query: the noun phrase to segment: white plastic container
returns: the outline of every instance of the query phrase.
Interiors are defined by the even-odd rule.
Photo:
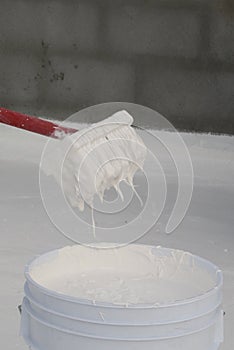
[[[73,247],[70,255],[66,253],[66,264],[74,270],[74,259],[73,250],[79,250],[78,256],[82,262],[76,266],[78,275],[85,268],[89,273],[94,269],[100,271],[119,271],[120,275],[127,270],[129,276],[139,274],[139,286],[142,276],[148,271],[160,270],[160,277],[156,272],[155,277],[159,286],[170,278],[176,287],[170,291],[170,300],[162,299],[164,295],[158,294],[159,302],[118,304],[111,302],[89,300],[84,298],[63,294],[55,290],[47,288],[51,282],[42,280],[46,273],[51,273],[50,266],[58,266],[56,273],[58,277],[65,272],[64,261],[61,257],[63,250],[52,251],[37,258],[26,267],[25,297],[23,302],[21,326],[21,332],[27,344],[34,350],[74,350],[78,348],[88,350],[94,349],[149,350],[153,349],[162,350],[178,349],[183,350],[217,350],[223,338],[222,286],[222,273],[216,266],[206,260],[188,253],[171,249],[138,245],[131,245],[117,250],[109,249],[97,249],[85,248],[81,246]],[[204,291],[197,294],[197,287]],[[174,289],[175,299],[171,299]],[[192,284],[196,280],[194,288]]]

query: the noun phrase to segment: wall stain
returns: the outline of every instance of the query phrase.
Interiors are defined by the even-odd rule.
[[[50,58],[49,47],[50,49],[50,44],[42,40],[41,43],[42,52],[41,59],[41,66],[40,66],[42,70],[35,75],[34,80],[39,81],[48,81],[52,83],[56,81],[63,81],[65,77],[65,73],[61,71],[58,72],[54,67],[51,59]]]

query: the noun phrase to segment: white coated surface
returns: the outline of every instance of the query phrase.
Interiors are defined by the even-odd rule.
[[[52,224],[44,211],[40,196],[38,182],[38,163],[46,138],[4,126],[0,126],[0,194],[0,205],[1,219],[0,223],[1,299],[1,327],[0,331],[1,347],[5,350],[19,349],[26,350],[27,348],[22,339],[18,337],[20,317],[16,306],[22,302],[24,277],[23,273],[25,264],[37,254],[70,244],[72,243],[60,234]],[[221,350],[229,350],[234,342],[233,328],[234,316],[234,217],[233,213],[234,205],[234,137],[184,134],[184,139],[190,150],[195,172],[195,187],[191,204],[188,212],[182,223],[172,235],[166,235],[161,229],[168,216],[167,212],[174,197],[175,180],[168,185],[169,195],[165,212],[157,225],[146,235],[139,242],[186,250],[210,260],[220,267],[224,273],[224,309],[226,313],[225,320],[225,341]],[[165,161],[164,171],[167,165]]]

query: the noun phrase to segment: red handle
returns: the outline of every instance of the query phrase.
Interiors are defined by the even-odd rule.
[[[39,134],[56,138],[60,138],[66,134],[71,134],[77,131],[76,129],[63,127],[52,122],[35,117],[27,115],[13,111],[0,107],[0,123],[3,123],[9,125],[26,130]]]

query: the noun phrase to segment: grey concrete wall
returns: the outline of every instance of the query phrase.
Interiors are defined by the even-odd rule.
[[[62,119],[83,108],[98,103],[114,101],[124,101],[142,104],[157,110],[165,116],[179,129],[228,133],[234,133],[234,11],[233,0],[71,0],[0,0],[0,105],[23,112]],[[138,123],[145,126],[145,122],[143,117]],[[156,125],[153,120],[146,124]]]

